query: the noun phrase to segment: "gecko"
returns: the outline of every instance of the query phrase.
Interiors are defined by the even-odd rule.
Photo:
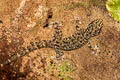
[[[64,51],[70,51],[78,49],[82,47],[86,44],[87,44],[89,40],[93,37],[97,36],[101,33],[103,25],[103,20],[101,19],[96,19],[92,21],[88,24],[88,25],[86,29],[83,29],[79,26],[81,25],[76,25],[75,30],[75,32],[71,35],[67,37],[63,38],[62,29],[61,31],[61,26],[58,22],[54,22],[53,25],[54,30],[54,34],[51,40],[41,40],[34,42],[30,42],[30,43],[27,47],[23,47],[20,51],[20,52],[15,53],[15,55],[13,55],[8,59],[2,63],[1,64],[1,65],[5,65],[9,64],[23,56],[27,55],[29,53],[34,51],[35,50],[43,48],[51,48],[55,50],[56,54],[56,59],[60,57],[64,54]]]

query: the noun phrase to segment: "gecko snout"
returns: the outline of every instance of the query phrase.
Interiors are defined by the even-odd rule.
[[[102,29],[103,25],[103,20],[101,19],[97,19],[93,21],[87,26],[89,26],[88,28],[88,32],[92,35],[90,36],[95,36],[99,35]]]

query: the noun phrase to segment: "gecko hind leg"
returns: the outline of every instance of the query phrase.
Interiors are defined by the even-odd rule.
[[[56,49],[55,48],[56,55],[56,59],[59,60],[61,59],[64,54],[62,50]]]

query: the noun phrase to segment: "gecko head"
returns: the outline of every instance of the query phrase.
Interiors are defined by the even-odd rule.
[[[91,34],[92,37],[95,36],[99,35],[103,26],[103,20],[101,19],[97,19],[93,21],[89,24],[87,30],[86,28],[86,33],[87,31],[90,35]]]

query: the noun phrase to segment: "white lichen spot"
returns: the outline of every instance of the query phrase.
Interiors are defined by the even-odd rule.
[[[0,64],[1,67],[3,67],[3,64]]]
[[[10,38],[7,39],[8,43],[11,43],[12,42]]]
[[[13,22],[14,26],[18,26],[18,21],[20,17],[23,13],[23,11],[22,11],[25,5],[26,1],[27,0],[22,0],[19,7],[15,10],[15,14],[14,21]]]
[[[43,6],[39,5],[38,9],[37,10],[34,15],[37,17],[42,18],[43,10],[44,9]]]
[[[91,54],[93,54],[97,56],[100,52],[100,49],[98,45],[97,44],[93,46],[91,46],[90,42],[89,45],[91,50],[92,50]]]
[[[36,22],[31,22],[28,24],[27,25],[28,28],[33,27],[36,25]]]
[[[51,59],[55,59],[55,56],[50,56]]]
[[[17,57],[20,57],[21,56],[18,52],[17,55]]]
[[[53,22],[50,22],[48,27],[51,28],[53,27]]]
[[[11,61],[9,58],[8,60],[9,64]]]
[[[22,9],[24,8],[26,1],[27,0],[22,0],[20,4],[20,5],[15,12],[17,14],[16,17],[20,17],[20,14],[22,14]]]
[[[95,51],[92,51],[92,54],[95,54]]]
[[[75,17],[74,15],[74,19],[78,22],[76,23],[80,25],[81,24],[81,20],[80,16],[76,15]]]

